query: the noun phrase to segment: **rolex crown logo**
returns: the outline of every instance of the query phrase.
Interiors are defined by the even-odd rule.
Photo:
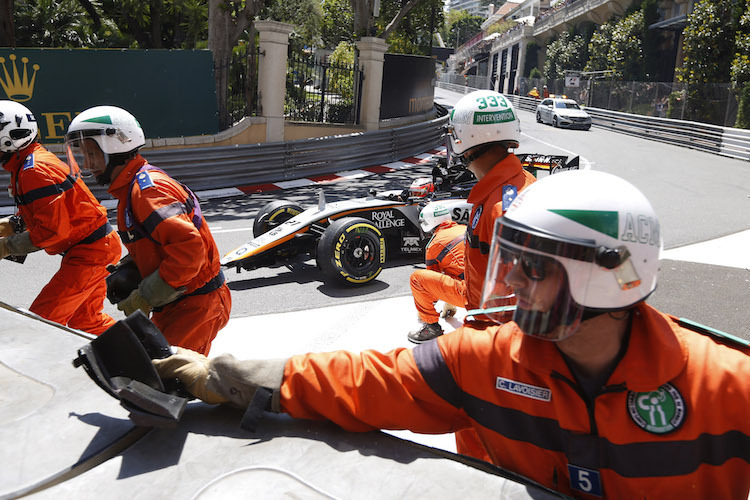
[[[12,78],[6,66],[6,59],[0,56],[0,65],[2,65],[2,75],[0,75],[0,85],[11,100],[18,102],[24,102],[30,100],[33,94],[36,72],[39,70],[40,66],[36,64],[32,65],[33,71],[30,82],[29,80],[27,67],[29,60],[27,57],[22,57],[21,61],[23,65],[22,76],[19,73],[16,61],[17,57],[15,54],[8,55],[12,66]]]

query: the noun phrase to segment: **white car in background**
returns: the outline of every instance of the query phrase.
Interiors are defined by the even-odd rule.
[[[577,102],[571,99],[550,97],[543,99],[537,107],[536,116],[537,123],[547,123],[551,124],[555,127],[578,128],[586,130],[590,129],[591,125],[591,119],[590,115],[580,108]]]

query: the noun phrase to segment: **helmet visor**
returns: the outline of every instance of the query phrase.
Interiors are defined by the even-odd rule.
[[[108,163],[108,159],[107,154],[103,153],[95,137],[101,136],[102,132],[98,130],[93,130],[89,131],[78,131],[66,133],[66,150],[68,162],[71,167],[79,168],[79,159],[84,164],[80,169],[82,173],[98,175],[104,171]]]
[[[507,302],[515,302],[514,321],[525,334],[548,340],[558,341],[568,337],[578,328],[584,309],[572,299],[569,271],[577,274],[576,283],[589,283],[589,274],[593,271],[594,248],[577,242],[563,241],[526,231],[518,225],[503,218],[496,221],[494,238],[490,251],[488,268],[483,290],[482,307],[487,315],[494,320],[507,308]]]

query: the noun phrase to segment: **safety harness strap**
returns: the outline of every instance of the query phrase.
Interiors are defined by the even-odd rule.
[[[185,185],[176,181],[186,192],[188,196],[184,202],[176,202],[158,209],[151,213],[142,224],[137,221],[133,214],[132,207],[132,189],[140,173],[148,171],[157,171],[169,176],[163,170],[145,163],[136,173],[131,181],[129,186],[124,217],[126,221],[132,221],[132,228],[117,232],[125,243],[132,243],[145,237],[160,245],[151,235],[159,223],[168,218],[177,215],[194,213],[191,219],[196,228],[200,230],[202,223],[202,212],[196,195]]]
[[[426,265],[429,266],[433,265],[437,265],[442,262],[442,261],[455,246],[461,243],[465,239],[465,235],[463,234],[457,237],[446,245],[438,254],[435,259],[426,260]]]
[[[478,235],[473,234],[471,226],[469,226],[466,233],[466,242],[469,247],[475,249],[479,249],[481,254],[485,255],[489,253],[490,247],[489,243],[484,242],[480,240]]]
[[[65,180],[57,184],[49,185],[34,189],[26,193],[16,195],[14,198],[15,203],[20,206],[29,204],[37,200],[62,193],[73,188],[76,181],[76,179],[67,175]]]
[[[176,299],[168,304],[166,305],[172,305],[188,297],[202,295],[206,295],[222,287],[225,282],[225,277],[221,269],[218,274],[199,288],[190,293],[181,295]],[[165,306],[161,306],[153,308],[153,312],[161,312]]]
[[[94,242],[104,237],[108,234],[114,230],[114,229],[109,222],[106,222],[95,230],[87,237],[78,242],[77,244],[89,244]]]
[[[250,404],[244,414],[241,421],[240,427],[250,432],[255,432],[259,422],[263,416],[263,412],[271,409],[271,403],[273,396],[273,390],[263,387],[258,387],[254,395]]]

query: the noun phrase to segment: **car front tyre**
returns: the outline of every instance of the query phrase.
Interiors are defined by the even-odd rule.
[[[264,234],[302,212],[303,210],[298,204],[285,200],[277,200],[268,203],[258,212],[253,223],[253,237],[257,237]]]
[[[366,219],[355,217],[347,217],[333,222],[324,232],[317,245],[316,261],[324,276],[326,282],[337,284],[354,285],[359,285],[367,283],[375,279],[381,273],[386,257],[385,239],[379,229]]]

